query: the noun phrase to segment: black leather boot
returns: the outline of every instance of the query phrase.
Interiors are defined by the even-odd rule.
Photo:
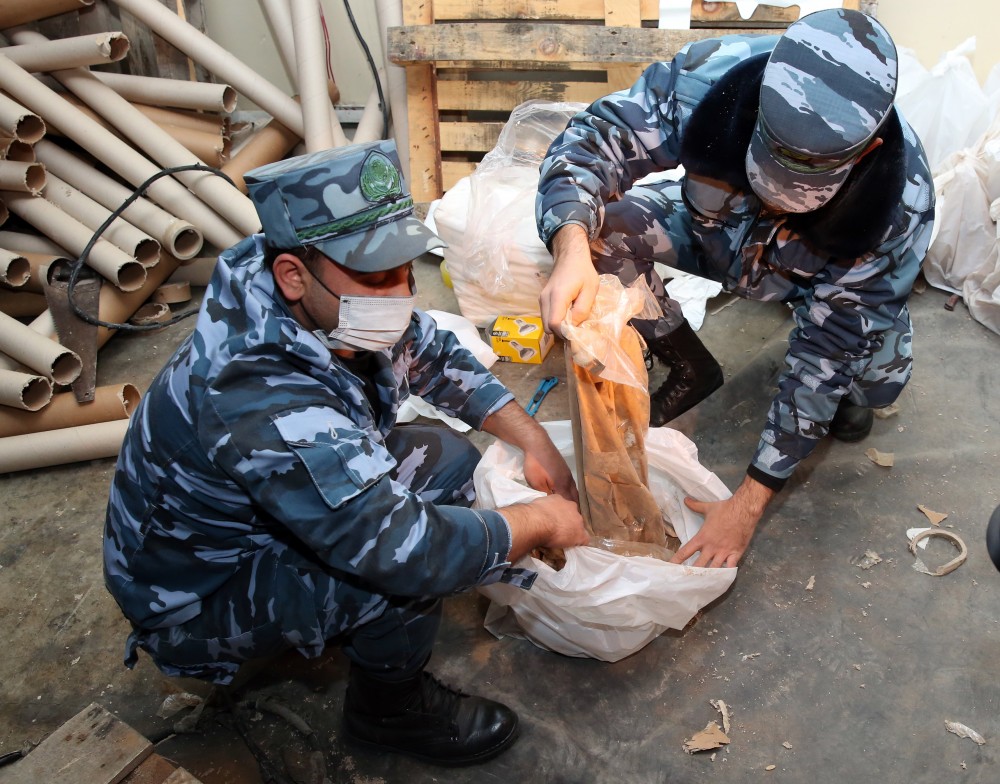
[[[377,678],[352,665],[344,707],[344,732],[350,740],[377,749],[405,754],[428,762],[449,766],[461,766],[479,763],[497,756],[516,740],[518,733],[518,716],[505,705],[483,698],[467,695],[442,683],[422,670],[404,681],[388,682]]]
[[[650,427],[659,427],[681,415],[722,386],[724,379],[721,368],[686,320],[682,325],[667,335],[648,342],[650,352],[671,368],[668,378],[650,397]]]
[[[998,506],[992,514],[987,527],[987,547],[988,553],[995,567],[1000,571],[1000,506]]]
[[[845,396],[840,402],[829,429],[830,435],[843,442],[851,443],[859,441],[868,436],[873,426],[874,414],[872,409],[850,403]]]

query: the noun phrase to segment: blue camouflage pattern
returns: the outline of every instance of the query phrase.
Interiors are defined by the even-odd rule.
[[[809,14],[788,27],[771,53],[761,82],[758,121],[747,152],[746,169],[752,189],[768,204],[777,209],[798,213],[817,209],[833,197],[849,175],[854,157],[861,153],[891,113],[897,82],[897,57],[894,44],[883,26],[870,16],[854,10],[832,9]]]
[[[110,495],[104,539],[105,583],[135,630],[128,643],[127,660],[134,663],[136,645],[149,650],[164,671],[228,681],[242,660],[255,657],[274,643],[253,634],[259,626],[275,632],[276,604],[296,596],[298,609],[280,609],[290,617],[284,640],[309,656],[319,655],[326,640],[378,617],[390,605],[451,594],[502,579],[528,585],[532,575],[509,569],[510,529],[499,512],[471,509],[471,472],[479,456],[463,437],[441,435],[418,446],[393,447],[398,406],[412,393],[476,428],[514,396],[447,331],[439,330],[430,316],[416,310],[404,338],[391,350],[370,353],[378,406],[370,404],[362,381],[312,333],[297,323],[283,302],[263,258],[263,236],[257,234],[221,255],[194,330],[160,372],[133,416],[120,453]],[[161,653],[194,626],[212,630],[211,618],[197,620],[210,605],[215,618],[229,619],[202,646],[208,658],[172,662]]]
[[[540,238],[548,245],[558,228],[574,222],[587,230],[597,271],[619,275],[626,285],[641,274],[658,297],[665,314],[659,321],[635,325],[648,342],[670,332],[684,320],[678,303],[667,297],[653,266],[654,261],[721,282],[726,291],[750,299],[787,302],[795,308],[784,372],[748,472],[778,488],[827,432],[841,397],[868,407],[882,407],[894,401],[909,378],[912,361],[910,318],[905,305],[931,237],[934,203],[932,178],[920,142],[903,117],[896,112],[903,168],[899,201],[884,205],[887,218],[868,248],[846,256],[825,251],[795,226],[796,215],[771,214],[751,188],[688,172],[679,180],[635,186],[642,177],[678,167],[684,135],[695,110],[728,72],[771,53],[778,36],[734,35],[690,43],[671,61],[651,65],[630,89],[605,96],[574,117],[552,144],[541,166],[536,209]]]
[[[381,141],[351,145],[289,158],[253,169],[244,175],[250,197],[261,221],[262,231],[272,246],[285,249],[314,246],[334,261],[356,271],[371,272],[392,269],[446,244],[413,215],[414,203],[404,180],[394,140]]]

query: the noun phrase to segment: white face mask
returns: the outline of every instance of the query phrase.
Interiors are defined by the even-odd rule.
[[[327,334],[321,331],[315,333],[330,349],[346,349],[360,351],[377,351],[390,348],[400,341],[410,323],[415,297],[381,297],[344,295],[340,297],[339,322],[337,328]]]

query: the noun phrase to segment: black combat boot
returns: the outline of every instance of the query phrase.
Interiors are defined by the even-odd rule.
[[[671,421],[691,408],[722,386],[724,379],[721,368],[686,320],[677,329],[665,336],[648,342],[650,352],[671,368],[668,378],[650,397],[650,427],[659,427]]]
[[[843,442],[851,443],[859,441],[868,436],[873,426],[874,414],[872,409],[853,404],[843,397],[840,401],[829,428],[830,435]]]
[[[349,739],[372,748],[405,754],[428,762],[449,766],[471,765],[493,758],[511,745],[519,735],[517,714],[503,704],[483,698],[467,695],[442,683],[423,670],[403,681],[392,682],[379,679],[352,664],[344,707],[344,732]]]
[[[998,506],[992,514],[987,527],[987,547],[988,553],[995,567],[1000,571],[1000,506]]]

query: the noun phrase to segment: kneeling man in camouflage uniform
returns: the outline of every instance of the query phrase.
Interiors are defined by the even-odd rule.
[[[724,383],[721,368],[685,320],[678,303],[666,295],[654,261],[720,282],[726,291],[750,299],[787,302],[794,310],[786,364],[745,479],[729,501],[688,504],[706,517],[703,527],[674,556],[678,563],[699,552],[697,566],[736,566],[768,503],[826,433],[845,441],[861,440],[871,431],[874,409],[894,402],[909,378],[912,362],[908,297],[931,238],[935,190],[918,136],[894,107],[897,73],[896,50],[886,30],[876,20],[858,11],[836,9],[807,14],[780,36],[742,34],[698,41],[686,46],[672,61],[652,64],[629,90],[608,95],[574,117],[550,148],[541,168],[537,205],[539,234],[554,252],[554,270],[541,296],[541,310],[549,329],[557,331],[567,313],[575,324],[588,317],[601,273],[617,274],[626,284],[643,275],[665,311],[660,319],[633,322],[653,354],[671,368],[665,384],[651,395],[651,426],[662,426],[698,403]],[[684,167],[682,179],[640,182],[647,174]]]
[[[154,381],[129,427],[111,491],[104,544],[106,584],[134,628],[126,643],[126,664],[133,666],[142,648],[164,673],[230,683],[242,663],[293,648],[312,658],[330,641],[340,645],[352,662],[344,711],[345,733],[357,741],[447,764],[468,764],[488,759],[508,747],[517,735],[517,716],[503,704],[451,690],[424,670],[440,622],[441,597],[500,580],[530,587],[532,575],[509,566],[536,546],[567,547],[587,543],[569,468],[540,426],[513,400],[512,394],[449,333],[413,306],[412,260],[443,243],[414,217],[392,141],[305,155],[257,169],[245,177],[264,230],[221,254],[194,331]],[[499,511],[473,510],[472,471],[480,455],[466,439],[443,427],[396,426],[397,409],[413,393],[447,412],[524,450],[528,483],[550,495]]]

